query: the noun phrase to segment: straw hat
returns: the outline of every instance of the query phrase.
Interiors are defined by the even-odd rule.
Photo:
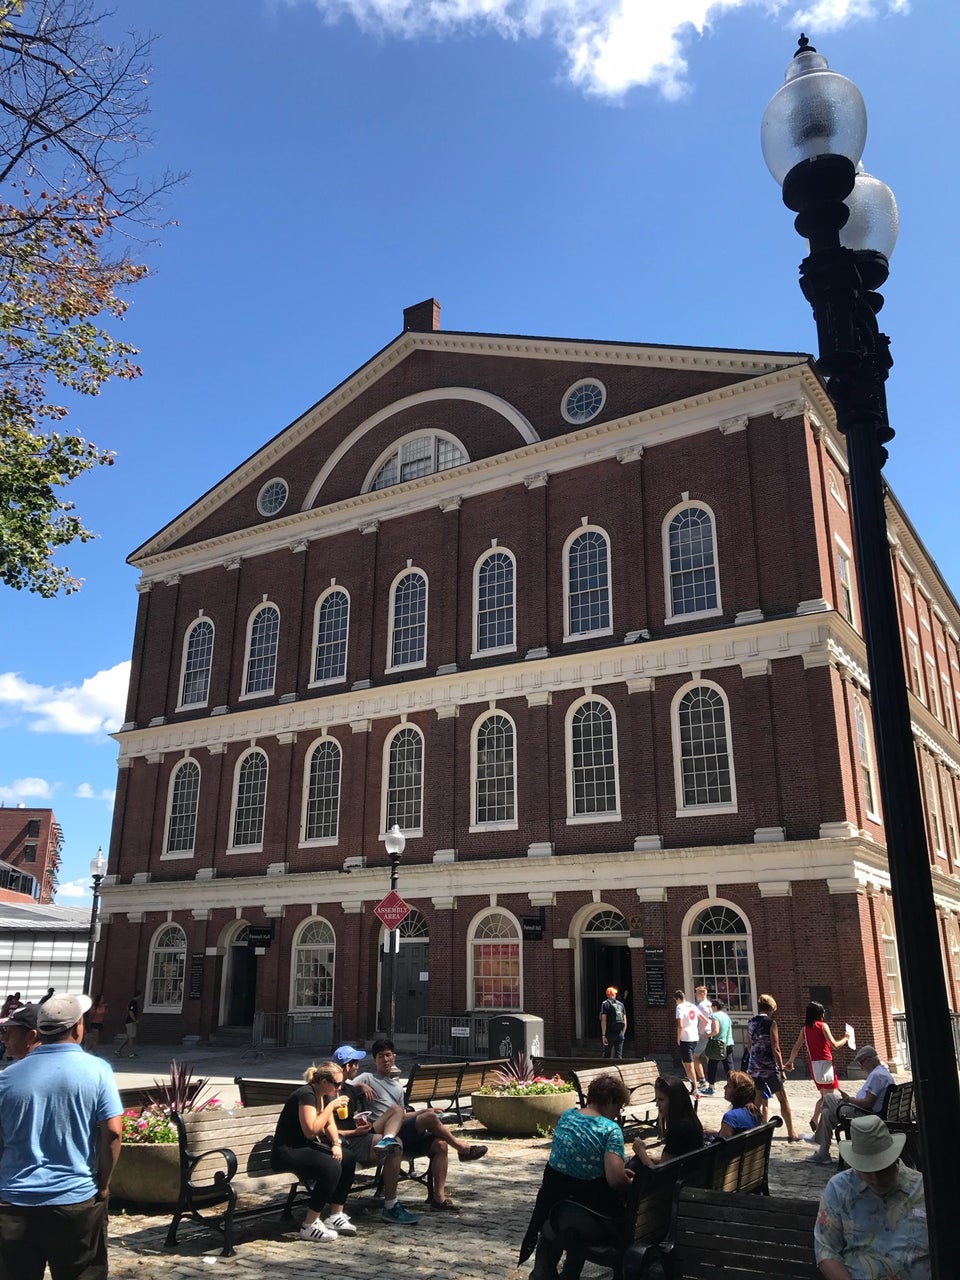
[[[841,1158],[852,1168],[860,1172],[876,1172],[892,1166],[902,1153],[906,1140],[906,1134],[892,1134],[879,1116],[869,1115],[851,1120],[851,1139],[840,1141],[838,1145]]]

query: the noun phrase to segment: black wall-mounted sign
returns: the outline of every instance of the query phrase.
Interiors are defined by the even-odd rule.
[[[521,917],[522,935],[525,940],[543,940],[545,932],[545,911],[542,907],[537,916]]]
[[[274,937],[275,925],[272,920],[268,925],[261,926],[249,925],[247,933],[247,944],[248,948],[263,947],[269,947]]]
[[[190,961],[188,999],[200,999],[202,995],[204,962],[205,956],[203,952],[191,953]]]
[[[646,1003],[648,1007],[666,1007],[667,1002],[665,962],[665,951],[663,947],[644,947]]]

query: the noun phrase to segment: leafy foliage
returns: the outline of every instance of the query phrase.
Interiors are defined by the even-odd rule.
[[[198,1103],[199,1097],[209,1085],[209,1077],[194,1079],[193,1065],[173,1059],[170,1065],[170,1075],[168,1081],[153,1081],[157,1092],[151,1095],[151,1104],[166,1112],[176,1111],[182,1114],[191,1111],[200,1111],[220,1104],[217,1098]]]
[[[124,1111],[122,1118],[122,1127],[121,1132],[123,1144],[175,1144],[178,1139],[176,1128],[166,1113],[150,1106],[139,1113],[135,1108]]]
[[[50,398],[49,381],[70,392],[93,397],[110,378],[132,379],[140,375],[134,346],[113,336],[102,324],[122,320],[127,307],[124,291],[146,274],[146,267],[115,247],[119,235],[148,225],[157,197],[176,180],[168,175],[151,191],[127,182],[125,173],[145,139],[137,131],[144,112],[149,41],[132,36],[130,48],[105,45],[89,0],[0,0],[0,493],[0,582],[48,596],[80,586],[68,569],[52,562],[57,548],[94,537],[60,491],[85,472],[113,462],[114,455],[74,433],[51,429],[69,410]]]

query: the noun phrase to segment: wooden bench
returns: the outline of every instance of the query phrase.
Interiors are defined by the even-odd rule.
[[[907,1139],[902,1158],[911,1167],[920,1168],[919,1126],[917,1118],[913,1082],[905,1082],[887,1086],[882,1099],[879,1114],[892,1132],[907,1134]],[[842,1103],[838,1106],[835,1136],[836,1142],[850,1137],[850,1124],[852,1120],[869,1113],[862,1111],[858,1108]],[[847,1167],[841,1156],[839,1163],[840,1171]]]
[[[288,1219],[301,1184],[294,1173],[275,1173],[270,1164],[272,1141],[280,1109],[278,1105],[244,1107],[234,1115],[220,1109],[171,1114],[178,1133],[180,1164],[180,1187],[178,1199],[165,1242],[167,1247],[176,1246],[179,1223],[185,1215],[200,1225],[219,1229],[223,1234],[222,1257],[234,1256],[233,1229],[240,1197],[286,1197],[282,1216]],[[261,1202],[246,1213],[264,1212]]]
[[[461,1083],[466,1063],[461,1061],[452,1063],[416,1063],[410,1073],[404,1093],[404,1106],[406,1110],[415,1109],[418,1103],[442,1112],[451,1112],[456,1114],[458,1122],[462,1122],[460,1108]]]
[[[637,1169],[629,1191],[621,1231],[613,1230],[603,1244],[588,1246],[585,1252],[587,1260],[611,1269],[616,1280],[625,1275],[629,1258],[635,1270],[647,1247],[663,1240],[668,1235],[678,1187],[694,1187],[768,1196],[767,1174],[773,1134],[781,1122],[778,1116],[775,1121],[712,1143],[701,1149],[652,1167],[641,1166]],[[590,1211],[577,1206],[552,1220],[562,1238],[565,1229],[582,1244],[585,1225],[589,1226]]]
[[[682,1185],[677,1192],[669,1232],[663,1247],[671,1280],[717,1280],[735,1275],[740,1280],[817,1280],[819,1273],[815,1260],[813,1231],[818,1209],[818,1201],[739,1195]],[[632,1280],[639,1274],[637,1251],[624,1261],[624,1280]]]
[[[617,1074],[631,1093],[620,1117],[620,1122],[626,1133],[633,1137],[640,1131],[657,1129],[658,1121],[655,1099],[655,1085],[660,1076],[659,1069],[655,1061],[635,1061],[609,1060],[600,1066],[595,1058],[588,1069],[573,1069],[570,1074],[579,1095],[581,1105],[585,1104],[591,1082],[602,1075]],[[692,1104],[695,1113],[699,1104],[694,1097]]]
[[[233,1078],[238,1088],[242,1107],[254,1107],[275,1106],[278,1115],[281,1107],[302,1082],[261,1078],[244,1077],[239,1075]]]
[[[145,1087],[138,1087],[132,1086],[119,1089],[121,1104],[125,1111],[135,1109],[139,1111],[163,1099],[163,1086]],[[203,1086],[203,1080],[191,1081],[188,1090],[188,1100],[192,1103]]]

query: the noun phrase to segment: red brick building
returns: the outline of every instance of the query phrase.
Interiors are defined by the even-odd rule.
[[[542,1015],[549,1049],[596,1041],[599,994],[609,981],[627,990],[636,1052],[672,1044],[672,989],[705,981],[742,1021],[762,990],[777,994],[788,1043],[811,993],[892,1059],[899,986],[845,485],[844,451],[822,383],[804,354],[692,349],[439,331],[433,301],[408,309],[402,334],[135,552],[140,598],[95,986],[118,1008],[135,984],[144,990],[143,1035],[162,1039],[250,1023],[254,1012],[333,1013],[342,1036],[367,1036],[382,1024],[381,929],[372,910],[389,885],[383,834],[395,821],[406,834],[399,889],[414,910],[401,936],[398,1027],[412,1033],[420,1016],[518,1008]],[[951,1000],[960,1008],[957,812],[960,610],[893,496],[889,497],[890,547],[901,585],[900,602]]]
[[[0,901],[49,904],[55,897],[61,858],[62,832],[51,809],[18,807],[12,808],[0,807]]]

